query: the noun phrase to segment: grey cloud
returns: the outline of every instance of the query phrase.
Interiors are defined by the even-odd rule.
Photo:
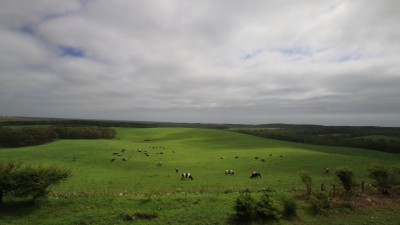
[[[400,67],[398,39],[400,35],[398,11],[400,4],[393,0],[368,2],[362,1],[253,1],[203,1],[199,2],[163,1],[137,1],[119,0],[111,3],[105,0],[87,1],[50,1],[42,0],[21,4],[15,1],[2,1],[0,9],[0,114],[13,115],[166,121],[201,122],[258,123],[278,122],[363,125],[400,125],[396,117],[400,115],[399,102]],[[75,49],[84,53],[82,58],[61,54],[60,47]]]

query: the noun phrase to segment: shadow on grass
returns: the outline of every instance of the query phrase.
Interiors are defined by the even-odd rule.
[[[40,207],[37,203],[36,205],[32,200],[21,200],[17,201],[4,201],[2,205],[0,205],[0,216],[18,217],[25,216],[32,213],[34,210],[39,208]]]

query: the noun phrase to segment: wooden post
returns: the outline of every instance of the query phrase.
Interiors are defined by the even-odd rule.
[[[321,187],[320,191],[321,189],[321,191],[325,191],[324,184],[322,182]]]
[[[365,187],[365,183],[363,180],[361,183],[361,187],[362,193],[364,193]]]

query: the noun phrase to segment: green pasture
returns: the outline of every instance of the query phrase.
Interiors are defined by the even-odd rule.
[[[7,207],[0,210],[0,224],[127,224],[123,217],[139,212],[154,213],[159,217],[152,220],[135,220],[131,224],[232,224],[234,202],[239,192],[250,191],[256,196],[263,190],[274,190],[273,195],[277,199],[293,191],[300,192],[305,188],[298,176],[299,171],[308,171],[314,181],[315,190],[322,183],[328,186],[334,183],[333,169],[344,165],[354,170],[357,181],[364,180],[368,182],[366,167],[374,162],[387,166],[399,165],[400,155],[360,149],[345,148],[300,144],[273,140],[220,130],[185,128],[117,128],[117,138],[110,140],[62,140],[39,146],[0,149],[0,161],[21,161],[25,164],[55,165],[59,167],[71,169],[72,175],[68,180],[52,188],[49,199],[39,206],[33,206],[9,202]],[[300,218],[293,221],[284,221],[278,224],[398,224],[399,214],[392,210],[374,209],[336,216],[324,217],[311,217],[305,210],[300,210]],[[195,180],[181,181],[181,172],[190,172]],[[259,170],[263,177],[259,179],[249,179],[253,170]],[[235,176],[224,175],[225,169],[234,169]],[[324,167],[331,168],[331,174],[325,174]],[[116,156],[112,153],[119,153],[123,156]],[[179,168],[179,173],[175,173],[175,168]],[[158,166],[157,162],[162,162],[162,166]],[[144,150],[150,155],[145,156]]]
[[[169,193],[185,191],[190,192],[215,192],[238,191],[244,189],[256,190],[271,187],[284,190],[302,188],[302,184],[297,175],[299,171],[308,171],[313,178],[316,184],[324,183],[329,184],[333,182],[332,175],[325,174],[323,168],[328,167],[332,169],[341,166],[347,166],[353,169],[358,179],[367,179],[365,168],[372,163],[379,163],[385,165],[394,165],[399,162],[399,155],[366,150],[308,145],[277,141],[240,134],[234,132],[206,129],[178,128],[151,128],[147,129],[117,128],[117,137],[112,140],[63,140],[39,146],[16,148],[8,148],[0,149],[0,159],[5,160],[15,160],[30,164],[55,165],[72,170],[72,178],[53,189],[59,194],[76,192],[105,193],[128,193],[132,194],[153,193]],[[194,181],[181,181],[181,172],[189,172],[194,176]],[[254,169],[261,172],[264,178],[251,180],[249,176]],[[236,172],[235,176],[226,176],[223,172],[227,169],[232,169]],[[115,156],[111,153],[119,153],[123,156]],[[158,166],[157,162],[162,162],[163,166]],[[175,168],[179,168],[179,173],[175,173]],[[150,156],[144,155],[145,150]],[[77,161],[72,161],[75,155]],[[128,160],[123,162],[122,157]],[[125,148],[125,152],[120,151]]]

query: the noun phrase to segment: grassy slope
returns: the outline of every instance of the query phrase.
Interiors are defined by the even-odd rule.
[[[71,197],[66,199],[50,201],[53,207],[43,207],[39,210],[34,210],[27,218],[6,214],[0,215],[10,223],[25,223],[39,219],[43,223],[53,224],[55,218],[64,218],[65,224],[77,224],[76,218],[80,218],[88,223],[109,224],[120,222],[119,214],[140,209],[155,211],[162,217],[152,222],[171,224],[177,221],[183,225],[186,217],[180,217],[178,212],[185,212],[189,209],[197,209],[191,213],[190,223],[195,223],[196,218],[204,224],[227,219],[232,210],[232,206],[236,195],[225,195],[224,192],[248,189],[256,190],[268,187],[283,191],[304,188],[297,175],[298,171],[305,170],[309,172],[318,186],[322,181],[326,184],[332,183],[332,177],[323,173],[323,167],[349,166],[354,170],[358,179],[366,179],[365,167],[370,164],[376,162],[386,165],[395,165],[399,162],[400,156],[391,154],[366,150],[317,146],[291,143],[265,139],[226,131],[183,128],[163,128],[141,129],[117,128],[118,136],[115,140],[64,140],[40,146],[11,149],[0,149],[0,160],[19,160],[28,163],[47,165],[52,164],[72,169],[73,175],[68,181],[54,188],[53,195]],[[175,173],[175,167],[193,173],[194,181],[180,182],[180,174]],[[140,148],[144,150],[150,146],[162,146],[166,149],[148,149],[150,157],[132,150]],[[120,157],[112,156],[112,152],[119,152],[122,148],[126,149],[123,158],[134,157],[127,162],[123,162]],[[257,180],[249,180],[251,170],[259,170],[264,178]],[[235,169],[236,177],[224,176],[225,169]],[[58,215],[54,208],[71,212],[67,215]],[[90,215],[80,207],[87,207],[94,211]],[[77,196],[87,193],[91,196],[83,200]],[[162,167],[155,166],[158,161],[164,162]],[[222,204],[219,210],[214,209],[215,204]],[[77,156],[77,161],[72,161],[73,154]],[[116,162],[110,162],[110,158],[116,158]],[[209,215],[216,220],[208,221]],[[314,223],[314,218],[307,222]],[[163,209],[157,207],[156,201]],[[253,157],[259,157],[258,161]],[[259,159],[265,159],[264,163]],[[321,219],[317,219],[315,225]],[[165,154],[155,154],[161,152]]]

